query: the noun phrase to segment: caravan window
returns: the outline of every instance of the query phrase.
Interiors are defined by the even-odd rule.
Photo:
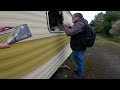
[[[63,15],[62,11],[48,11],[47,13],[48,25],[50,32],[64,32],[63,27]]]

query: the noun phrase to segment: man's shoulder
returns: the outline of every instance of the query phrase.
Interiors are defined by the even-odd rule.
[[[77,25],[84,26],[86,25],[81,21],[77,22],[74,24],[76,25],[79,26]]]

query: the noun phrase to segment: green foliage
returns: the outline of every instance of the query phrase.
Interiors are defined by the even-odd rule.
[[[99,14],[95,16],[94,20],[91,21],[91,24],[96,28],[96,32],[99,33],[104,33],[104,28],[103,17],[103,13],[99,13]]]
[[[97,34],[102,34],[102,36],[110,37],[108,36],[110,36],[109,31],[112,27],[113,22],[118,21],[116,20],[120,20],[120,11],[106,11],[106,14],[100,13],[99,14],[95,16],[94,20],[92,20],[90,24],[92,24],[92,27],[93,25],[96,29]],[[119,43],[120,39],[120,36],[112,36],[110,39],[114,41],[118,41]]]
[[[111,21],[116,21],[120,19],[120,11],[106,11],[106,15],[105,13],[103,17],[104,21],[110,22],[111,24]]]
[[[97,34],[98,33],[102,33],[104,29],[104,25],[102,21],[96,21],[94,22],[94,26],[96,29]]]
[[[120,20],[120,11],[106,11],[106,14],[100,13],[99,14],[95,16],[94,20],[91,22],[96,29],[97,31],[97,33],[101,33],[104,34],[109,35],[109,31],[112,27],[112,22],[114,22],[118,20]]]
[[[103,23],[104,27],[104,32],[102,33],[106,33],[104,34],[109,35],[109,31],[112,27],[111,22],[106,21],[103,22],[104,24]]]
[[[116,42],[120,42],[120,36],[113,36],[111,39],[111,40]]]
[[[106,14],[103,15],[104,29],[104,30],[107,36],[108,34],[109,36],[109,31],[112,27],[112,22],[115,21],[119,20],[120,18],[120,11],[107,11]]]

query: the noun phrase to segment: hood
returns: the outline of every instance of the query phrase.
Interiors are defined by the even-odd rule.
[[[81,19],[83,20],[80,20],[80,22],[87,23],[89,22],[85,19]]]
[[[80,19],[82,20],[76,21],[73,23],[80,22],[87,23],[89,22],[85,19]]]

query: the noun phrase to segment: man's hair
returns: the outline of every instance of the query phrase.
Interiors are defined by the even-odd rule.
[[[79,17],[79,18],[83,19],[83,15],[80,13],[76,13],[72,14],[76,16],[74,17]]]

